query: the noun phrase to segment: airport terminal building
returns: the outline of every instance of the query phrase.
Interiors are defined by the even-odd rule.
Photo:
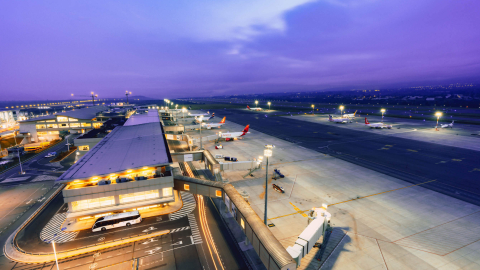
[[[172,160],[161,122],[159,122],[158,110],[150,110],[148,114],[134,115],[122,126],[118,126],[90,150],[60,177],[57,181],[66,185],[63,191],[64,202],[68,204],[67,220],[77,220],[91,219],[103,215],[133,210],[151,209],[162,206],[167,203],[175,201],[173,176],[170,165]]]
[[[38,142],[51,141],[59,138],[60,131],[68,131],[71,133],[82,133],[101,126],[105,120],[97,120],[97,114],[108,110],[109,108],[105,106],[94,106],[89,108],[77,109],[70,111],[33,118],[19,122],[20,124],[20,130],[19,132],[23,137],[28,138],[28,142]]]

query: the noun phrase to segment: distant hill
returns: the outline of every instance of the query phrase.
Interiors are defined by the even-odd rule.
[[[129,96],[129,99],[134,100],[138,99],[141,100],[157,100],[154,98],[147,97],[143,96]]]

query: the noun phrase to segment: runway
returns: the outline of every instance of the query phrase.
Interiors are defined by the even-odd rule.
[[[473,204],[480,205],[480,187],[476,182],[480,174],[478,162],[480,158],[480,152],[467,149],[408,139],[408,129],[402,129],[381,130],[377,133],[339,127],[328,123],[312,123],[293,118],[277,117],[272,117],[264,112],[255,113],[244,110],[229,109],[215,111],[219,119],[227,115],[227,120],[243,125],[250,124],[251,132],[261,132],[334,157],[389,175],[414,184],[424,183],[423,187],[436,191]],[[397,132],[404,132],[403,138],[383,135]],[[244,140],[249,140],[247,135]]]

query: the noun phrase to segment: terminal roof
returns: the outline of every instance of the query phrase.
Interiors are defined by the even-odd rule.
[[[125,126],[129,126],[156,122],[156,123],[160,122],[160,121],[157,109],[151,109],[144,113],[138,114],[134,114],[128,119],[124,125]]]
[[[58,116],[64,116],[72,118],[81,119],[85,119],[90,120],[96,117],[96,114],[103,111],[108,110],[109,108],[105,106],[95,106],[86,108],[78,109],[77,109],[65,112],[60,112],[56,114],[48,115],[30,119],[22,121],[20,122],[28,122],[46,120],[54,119]]]
[[[99,176],[122,172],[131,169],[141,168],[145,166],[163,166],[172,163],[170,153],[163,133],[163,129],[160,122],[153,122],[144,124],[125,126],[118,126],[103,139],[75,164],[57,179],[57,181],[69,181],[79,179],[87,179],[95,176]]]

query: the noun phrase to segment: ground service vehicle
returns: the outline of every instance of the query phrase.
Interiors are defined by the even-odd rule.
[[[272,184],[274,190],[278,192],[283,193],[285,192],[283,188],[278,185],[274,184]]]
[[[111,215],[106,216],[98,218],[92,228],[92,232],[103,231],[114,228],[126,226],[130,226],[133,224],[141,223],[142,219],[138,211],[133,211]]]

